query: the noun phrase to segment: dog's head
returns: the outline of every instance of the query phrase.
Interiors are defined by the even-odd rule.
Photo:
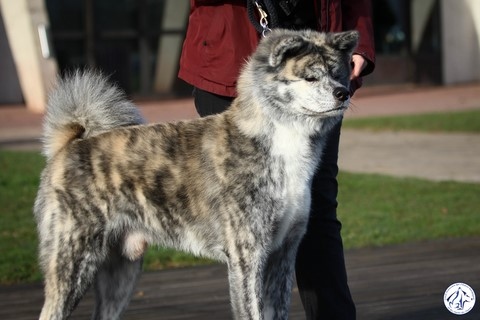
[[[261,41],[256,51],[249,61],[240,78],[238,90],[241,96],[243,91],[254,92],[255,96],[273,117],[278,116],[288,121],[292,117],[311,121],[317,119],[322,119],[341,115],[348,106],[350,96],[349,89],[349,81],[351,70],[351,55],[357,44],[359,35],[356,31],[351,31],[339,33],[321,33],[307,30],[301,31],[280,30],[273,30],[268,36]]]

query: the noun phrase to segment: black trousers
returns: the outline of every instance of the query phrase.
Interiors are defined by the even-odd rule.
[[[297,284],[306,315],[306,319],[318,319],[332,320],[356,319],[356,313],[355,306],[348,287],[341,234],[341,225],[336,216],[338,186],[337,181],[338,168],[337,163],[341,123],[330,132],[326,147],[323,154],[322,163],[314,177],[312,187],[312,200],[310,216],[307,232],[302,241],[298,250],[295,269]],[[199,115],[203,117],[224,111],[231,104],[232,98],[217,95],[195,88],[194,93],[195,106]]]

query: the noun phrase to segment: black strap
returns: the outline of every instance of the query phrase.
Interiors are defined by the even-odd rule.
[[[266,10],[270,17],[269,21],[271,29],[272,28],[277,28],[281,26],[278,16],[277,9],[274,2],[276,0],[263,0]]]

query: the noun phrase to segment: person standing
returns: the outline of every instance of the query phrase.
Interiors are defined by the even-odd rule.
[[[194,101],[197,112],[203,117],[222,112],[226,110],[236,95],[236,82],[242,66],[255,49],[262,34],[252,10],[258,2],[267,13],[270,27],[279,27],[293,29],[303,29],[308,28],[323,32],[337,32],[356,29],[360,35],[360,40],[352,58],[352,68],[350,90],[351,95],[362,85],[362,77],[373,71],[375,58],[371,13],[371,4],[369,0],[204,0],[191,0],[189,22],[180,60],[179,78],[194,86]],[[307,231],[298,250],[295,268],[298,288],[307,319],[356,319],[355,306],[348,287],[341,234],[341,224],[336,215],[338,186],[337,180],[338,168],[337,162],[341,123],[330,132],[321,163],[315,174],[312,184],[312,203]]]

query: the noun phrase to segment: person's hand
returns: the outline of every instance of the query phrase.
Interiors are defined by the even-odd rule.
[[[358,78],[363,70],[367,67],[367,63],[363,56],[362,56],[358,54],[353,54],[351,64],[352,62],[352,71],[350,76],[350,80],[354,80]]]

